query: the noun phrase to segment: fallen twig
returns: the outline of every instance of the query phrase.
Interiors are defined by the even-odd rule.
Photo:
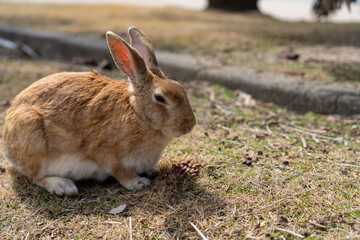
[[[257,237],[251,236],[247,236],[246,239],[250,239],[257,240],[262,239]]]
[[[131,215],[129,218],[129,226],[130,240],[132,240],[132,224]]]
[[[243,147],[245,144],[237,142],[238,141],[230,140],[225,140],[227,139],[221,141],[232,143],[231,144],[237,145]]]
[[[223,108],[219,103],[218,105],[218,101],[215,98],[215,93],[213,89],[212,88],[210,92],[210,96],[209,98],[212,103],[213,103],[216,108],[226,115],[235,115],[235,113],[230,110]]]
[[[315,133],[314,135],[311,135],[312,139],[317,143],[319,143],[320,142],[318,138],[317,140]]]
[[[266,130],[270,133],[268,134],[272,134],[272,130],[270,128],[268,124],[266,124]]]
[[[269,132],[262,129],[256,128],[252,128],[246,127],[248,128],[242,128],[246,131],[249,131],[255,133],[261,133],[265,135],[270,135]]]
[[[349,232],[344,229],[340,228],[332,228],[328,230],[333,230],[345,232],[345,233],[349,234]]]
[[[360,225],[360,222],[351,222],[341,221],[337,221],[335,222],[331,222],[331,224],[346,224],[351,226],[354,225]]]
[[[337,137],[335,138],[324,135],[311,132],[307,131],[301,129],[288,126],[282,125],[280,125],[281,128],[290,130],[295,131],[312,136],[312,137],[325,139],[340,143],[343,142],[343,138],[341,137]],[[316,141],[315,138],[314,140]],[[318,138],[317,140],[319,141]]]
[[[35,215],[36,214],[46,206],[44,204],[43,206],[39,208],[33,213],[24,218],[23,221],[25,221],[29,218]]]
[[[305,238],[306,237],[302,235],[292,231],[285,229],[279,228],[275,228],[276,230],[288,233],[293,236],[301,238]]]
[[[347,164],[343,163],[339,163],[333,162],[334,164],[343,166],[354,167],[359,167],[360,169],[360,165]],[[329,162],[331,162],[330,160]]]
[[[231,132],[232,130],[232,129],[219,124],[216,125],[216,126],[226,131],[227,131]]]
[[[307,148],[307,144],[305,138],[304,137],[300,137],[303,147],[303,148]]]
[[[105,223],[116,224],[122,224],[122,222],[110,221],[104,221]]]
[[[42,232],[43,231],[51,225],[60,220],[62,218],[59,218],[55,220],[46,225],[46,226],[42,228],[40,232]]]
[[[191,225],[197,232],[202,238],[203,240],[207,240],[207,239],[199,229],[190,221],[189,222]]]
[[[235,204],[234,209],[232,215],[226,219],[221,221],[214,225],[210,227],[205,230],[204,229],[204,233],[212,229],[213,228],[214,228],[222,224],[223,224],[228,221],[235,215],[236,211],[236,206]]]
[[[211,102],[215,102],[216,101],[215,96],[215,92],[213,88],[210,88],[210,94],[209,98]]]
[[[326,134],[327,132],[326,130],[316,129],[312,129],[306,128],[299,126],[298,126],[299,128],[305,131],[317,134]]]
[[[175,210],[176,209],[172,206],[168,204],[164,204],[171,210]]]
[[[327,228],[327,227],[323,225],[312,221],[308,221],[308,223],[322,230],[326,230]]]
[[[226,115],[236,115],[235,113],[227,109],[226,109],[219,104],[215,104],[215,107],[219,110]]]

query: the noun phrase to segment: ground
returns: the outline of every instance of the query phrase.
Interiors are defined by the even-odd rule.
[[[191,226],[190,221],[209,239],[295,239],[297,234],[313,239],[360,239],[360,193],[359,189],[360,165],[359,161],[360,147],[359,139],[360,133],[359,116],[345,117],[334,115],[327,116],[310,113],[302,115],[268,104],[256,101],[247,94],[204,82],[195,82],[190,79],[184,83],[199,124],[192,132],[171,142],[165,150],[159,163],[160,173],[149,188],[129,192],[113,179],[104,182],[86,181],[77,183],[80,191],[76,196],[59,198],[32,184],[25,178],[13,170],[0,154],[0,239],[127,239],[131,236],[135,239],[200,239],[200,235]],[[36,80],[53,72],[68,71],[87,71],[91,68],[74,64],[28,60],[19,54],[2,50],[0,54],[0,132],[3,128],[5,112],[8,107],[5,100],[10,100],[21,90]],[[175,175],[180,163],[184,165],[196,164],[191,168],[199,170],[199,174]],[[114,216],[108,212],[114,208],[126,204],[126,208]],[[118,78],[120,71],[105,71],[104,74]],[[0,137],[0,152],[4,149]]]
[[[95,5],[91,6],[79,5],[36,5],[2,3],[0,10],[0,23],[40,30],[56,31],[93,37],[103,38],[106,31],[111,30],[127,38],[126,30],[130,26],[134,25],[145,31],[150,37],[156,48],[195,55],[206,59],[220,65],[246,66],[260,70],[298,76],[308,80],[314,80],[326,82],[332,81],[347,82],[359,87],[360,63],[360,23],[349,24],[290,22],[284,22],[259,14],[251,14],[225,13],[213,11],[197,12],[172,8],[153,8],[110,5]],[[288,60],[296,54],[300,55],[297,60]]]

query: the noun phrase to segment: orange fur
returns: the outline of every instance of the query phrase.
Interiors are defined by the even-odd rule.
[[[101,180],[112,174],[124,186],[129,189],[136,189],[149,185],[149,179],[137,175],[145,173],[150,175],[154,170],[162,151],[171,139],[191,131],[196,121],[185,93],[180,84],[164,76],[160,77],[147,68],[138,52],[119,37],[121,41],[115,46],[109,46],[111,51],[118,66],[122,64],[126,68],[124,72],[132,72],[129,82],[112,80],[96,72],[88,73],[59,73],[48,76],[36,82],[20,93],[13,101],[7,112],[3,134],[5,150],[5,156],[13,166],[35,183],[58,195],[77,193],[77,188],[71,179],[95,178]],[[157,101],[154,97],[155,92],[166,98],[166,104]],[[129,59],[137,62],[126,63]]]

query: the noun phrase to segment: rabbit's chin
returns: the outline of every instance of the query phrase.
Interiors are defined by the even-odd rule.
[[[186,134],[190,132],[192,130],[188,131],[179,131],[181,130],[174,131],[172,128],[171,130],[167,129],[162,129],[162,133],[166,136],[171,139],[174,138],[179,137]]]

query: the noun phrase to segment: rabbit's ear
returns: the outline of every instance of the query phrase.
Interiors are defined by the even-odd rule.
[[[135,47],[140,54],[144,60],[147,67],[155,74],[161,77],[164,77],[164,75],[160,69],[158,65],[157,59],[155,54],[154,49],[148,37],[141,31],[135,27],[133,26],[128,29],[128,30],[130,37],[130,42],[133,47]]]
[[[110,31],[106,32],[107,43],[115,63],[119,69],[121,69],[130,79],[132,83],[136,87],[141,87],[149,80],[148,75],[148,69],[145,64],[144,61],[136,50],[131,46],[123,39],[121,37]]]

